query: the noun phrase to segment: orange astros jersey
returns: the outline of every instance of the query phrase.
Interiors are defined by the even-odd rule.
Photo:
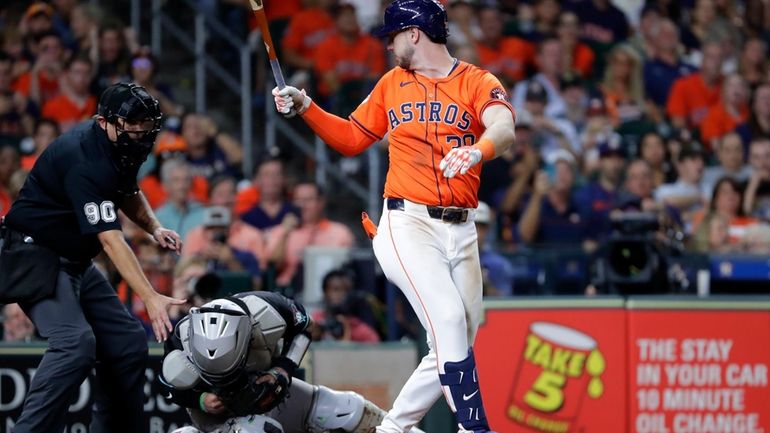
[[[440,161],[453,147],[473,145],[481,136],[485,129],[481,119],[482,112],[491,104],[503,104],[513,111],[507,100],[506,94],[498,79],[489,72],[464,62],[458,62],[448,76],[443,78],[430,78],[396,67],[382,77],[369,95],[350,116],[351,122],[372,138],[380,139],[389,131],[389,168],[386,179],[384,197],[403,198],[416,203],[432,205],[476,208],[478,203],[477,193],[482,165],[473,166],[467,174],[446,179],[439,168]]]

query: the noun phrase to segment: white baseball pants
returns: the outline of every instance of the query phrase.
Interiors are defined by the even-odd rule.
[[[444,363],[461,361],[466,358],[475,338],[482,310],[482,281],[476,232],[472,209],[466,223],[447,223],[429,216],[425,205],[416,204],[404,200],[404,210],[390,210],[385,206],[373,244],[375,254],[387,278],[399,287],[406,297],[426,331],[430,350],[407,381],[381,425],[376,429],[376,433],[404,433],[419,422],[443,393],[453,412],[455,407],[448,389],[440,385],[438,373],[444,373]]]

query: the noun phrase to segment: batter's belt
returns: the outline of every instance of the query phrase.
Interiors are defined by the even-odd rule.
[[[453,207],[430,206],[426,206],[429,217],[451,223],[464,223],[468,221],[470,214],[469,209]],[[405,211],[405,200],[401,198],[386,198],[387,210],[396,210]]]

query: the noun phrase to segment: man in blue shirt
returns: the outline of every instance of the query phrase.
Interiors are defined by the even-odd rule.
[[[539,245],[544,244],[549,245],[560,244],[579,245],[585,239],[587,232],[586,220],[580,213],[578,204],[572,191],[574,185],[576,165],[573,156],[565,150],[561,149],[551,152],[546,159],[546,169],[537,173],[533,192],[522,215],[518,224],[518,233],[523,243]]]
[[[626,164],[626,156],[621,144],[621,137],[615,133],[603,139],[598,145],[600,160],[600,167],[598,179],[585,185],[576,192],[575,197],[579,207],[581,216],[585,219],[588,229],[588,237],[594,240],[599,240],[610,233],[611,229],[609,215],[618,199],[618,190]]]
[[[203,206],[189,197],[192,185],[192,175],[189,164],[181,159],[172,159],[163,163],[160,174],[163,187],[169,196],[166,203],[156,210],[156,216],[162,225],[176,231],[184,239],[189,231],[203,223]]]
[[[662,18],[653,31],[655,35],[653,40],[655,53],[652,58],[645,61],[643,68],[643,75],[646,97],[654,102],[658,107],[662,108],[666,105],[671,88],[677,79],[695,72],[696,68],[681,62],[678,51],[680,42],[677,26],[670,20]]]

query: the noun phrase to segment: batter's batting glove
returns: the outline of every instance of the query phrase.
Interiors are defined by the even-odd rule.
[[[458,174],[465,175],[471,167],[479,163],[482,159],[482,155],[481,150],[471,147],[463,147],[459,148],[453,148],[441,161],[439,166],[440,170],[443,170],[444,177],[451,178]]]
[[[300,90],[292,86],[287,86],[280,90],[276,86],[272,91],[277,111],[281,113],[287,118],[293,117],[297,114],[303,114],[309,107],[312,101],[310,97],[307,96],[304,89]]]

